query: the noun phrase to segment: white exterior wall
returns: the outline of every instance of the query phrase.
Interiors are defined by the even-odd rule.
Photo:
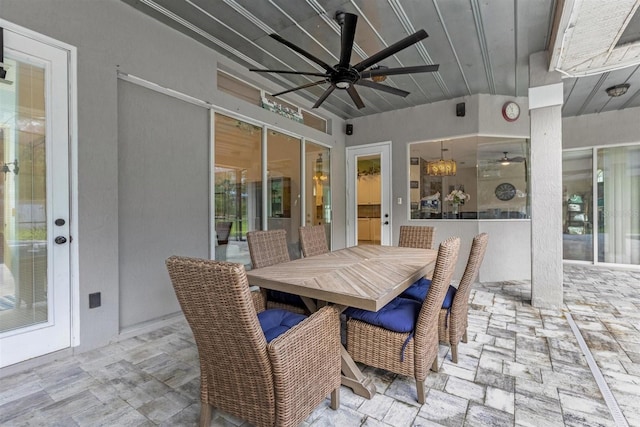
[[[589,147],[601,145],[613,145],[633,143],[640,143],[640,107],[616,111],[565,118],[563,120],[563,149],[567,149]]]

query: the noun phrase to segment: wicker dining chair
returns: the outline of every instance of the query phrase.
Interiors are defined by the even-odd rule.
[[[252,268],[260,268],[290,261],[290,257],[287,246],[286,231],[282,229],[274,229],[276,230],[256,231],[251,231],[246,234],[249,251],[252,264]],[[305,304],[299,296],[284,292],[263,289],[262,292],[265,299],[267,308],[281,308],[294,312],[304,314],[309,312],[306,308]]]
[[[340,322],[338,312],[334,307],[324,307],[308,317],[281,310],[267,310],[257,314],[252,303],[244,265],[218,261],[172,256],[166,262],[176,295],[195,338],[200,364],[200,426],[210,426],[212,407],[242,419],[255,426],[298,426],[331,394],[331,409],[338,409],[341,372]],[[283,322],[269,325],[269,315],[302,317],[281,332]]]
[[[399,242],[398,246],[403,247],[428,249],[432,249],[435,235],[435,227],[429,226],[413,226],[401,225],[400,230]]]
[[[425,380],[430,368],[434,371],[438,371],[438,317],[442,303],[452,278],[457,260],[461,240],[453,236],[440,244],[431,286],[424,303],[397,297],[392,303],[413,308],[417,316],[412,319],[414,327],[411,332],[397,332],[359,320],[347,318],[347,348],[354,361],[400,374],[414,377],[416,381],[418,403],[425,403]]]
[[[452,361],[457,364],[458,359],[457,348],[460,341],[467,344],[468,308],[468,303],[471,288],[476,279],[485,254],[488,242],[488,233],[482,233],[474,237],[469,256],[464,273],[455,293],[453,299],[450,309],[442,308],[439,315],[439,337],[440,341],[450,344]]]
[[[322,254],[329,252],[329,249],[326,237],[325,229],[325,225],[315,225],[313,226],[305,226],[299,227],[299,231],[301,250],[304,258]]]

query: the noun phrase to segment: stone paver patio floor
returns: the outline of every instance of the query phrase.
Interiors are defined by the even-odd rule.
[[[417,404],[414,379],[366,367],[363,371],[374,378],[379,393],[369,401],[342,387],[340,410],[334,411],[328,407],[328,399],[313,412],[303,426],[612,426],[617,425],[565,315],[570,312],[628,425],[640,427],[640,271],[611,270],[586,266],[564,265],[564,310],[537,309],[530,306],[530,282],[504,282],[477,284],[471,294],[469,320],[469,343],[459,345],[459,364],[451,363],[448,346],[440,345],[440,369],[427,377],[427,399],[424,405]],[[0,425],[118,426],[197,425],[199,414],[199,374],[197,352],[190,330],[184,320],[177,320],[168,326],[91,351],[0,378]],[[246,426],[243,421],[215,411],[212,426]]]

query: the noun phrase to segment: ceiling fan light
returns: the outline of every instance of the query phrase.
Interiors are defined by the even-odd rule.
[[[335,83],[336,87],[340,89],[348,89],[350,86],[350,82],[346,81],[340,81]]]
[[[388,76],[384,75],[377,75],[370,78],[375,82],[382,82],[386,80]],[[380,65],[376,65],[371,68],[372,72],[374,70],[388,69],[388,67]]]
[[[628,83],[623,83],[625,84],[621,84],[610,87],[606,89],[606,93],[611,97],[618,97],[623,95],[626,94],[630,86]]]

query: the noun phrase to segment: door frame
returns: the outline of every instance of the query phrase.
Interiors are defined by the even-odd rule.
[[[78,200],[78,160],[77,156],[78,136],[77,76],[77,48],[71,45],[0,18],[0,27],[36,41],[67,52],[67,68],[68,133],[68,149],[69,157],[68,162],[69,174],[68,178],[69,184],[69,276],[70,296],[71,348],[80,345],[80,308],[79,263]]]
[[[392,152],[391,147],[392,141],[385,141],[375,143],[346,147],[346,246],[349,247],[357,245],[357,163],[357,157],[372,155],[380,155],[381,163],[381,168],[380,172],[381,180],[381,245],[392,245],[392,229],[391,165],[392,165],[391,158]]]

